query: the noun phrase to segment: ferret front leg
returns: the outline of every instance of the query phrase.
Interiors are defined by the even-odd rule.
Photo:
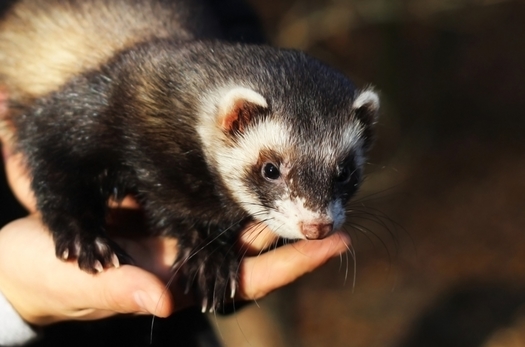
[[[57,257],[64,260],[77,260],[80,268],[90,273],[100,272],[105,268],[119,265],[119,260],[130,258],[112,241],[105,235],[105,220],[107,199],[99,180],[96,176],[81,174],[82,170],[71,169],[66,171],[45,170],[41,169],[34,171],[32,185],[37,201],[38,208],[42,215],[43,222],[47,225],[53,235]]]
[[[214,227],[206,229],[207,237],[204,230],[193,230],[187,234],[179,236],[179,255],[174,267],[175,271],[181,271],[186,279],[186,291],[192,291],[201,301],[202,311],[221,312],[225,306],[235,295],[238,284],[239,258],[235,244],[238,232],[234,230],[223,231]]]

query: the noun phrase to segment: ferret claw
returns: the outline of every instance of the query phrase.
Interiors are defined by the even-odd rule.
[[[94,264],[94,269],[99,273],[103,271],[104,270],[103,266],[101,262],[97,260]]]
[[[69,256],[69,249],[67,248],[63,251],[62,255],[62,259],[64,260],[68,260]]]
[[[234,281],[231,281],[231,293],[230,297],[232,300],[235,296],[236,292],[236,285]]]
[[[201,312],[204,313],[206,312],[208,304],[208,302],[207,298],[204,298],[203,300]]]
[[[112,257],[112,264],[115,268],[119,268],[120,266],[120,262],[116,254],[113,254]]]

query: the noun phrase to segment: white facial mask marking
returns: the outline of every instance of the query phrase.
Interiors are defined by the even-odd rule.
[[[209,104],[203,106],[198,129],[207,157],[214,161],[221,176],[236,200],[248,213],[260,220],[264,220],[272,230],[282,237],[293,239],[305,239],[300,229],[301,223],[334,223],[334,229],[340,228],[345,221],[345,210],[341,200],[333,200],[325,211],[312,211],[305,207],[305,199],[293,199],[289,198],[290,190],[288,186],[284,187],[285,196],[277,202],[277,211],[262,207],[258,196],[244,185],[242,178],[245,174],[245,169],[250,168],[259,160],[259,153],[263,150],[269,150],[279,153],[292,153],[295,144],[287,125],[275,121],[267,120],[250,127],[237,139],[235,147],[231,148],[225,145],[225,134],[217,128],[214,118],[216,110],[210,106],[213,100],[219,102],[221,93],[208,97]],[[340,141],[335,145],[319,145],[314,148],[300,149],[319,159],[327,165],[332,165],[344,154],[354,149],[356,164],[362,166],[364,159],[362,151],[362,125],[358,122],[354,122],[342,130],[338,137]],[[369,102],[374,102],[376,95],[371,92],[364,92],[355,100],[354,107]],[[245,96],[255,97],[242,89]],[[232,93],[237,95],[238,90]]]

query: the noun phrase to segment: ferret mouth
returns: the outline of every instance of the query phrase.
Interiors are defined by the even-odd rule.
[[[284,199],[279,202],[275,209],[271,210],[268,216],[268,225],[278,236],[289,239],[299,239],[316,240],[325,238],[341,227],[345,219],[345,211],[342,203],[339,199],[331,202],[324,211],[313,211],[307,208],[304,199]]]
[[[327,216],[305,219],[298,219],[297,216],[290,217],[278,212],[273,214],[267,221],[268,226],[272,229],[274,233],[281,237],[288,239],[296,239],[317,240],[325,238],[331,235],[342,225],[342,221],[335,221],[331,218]]]

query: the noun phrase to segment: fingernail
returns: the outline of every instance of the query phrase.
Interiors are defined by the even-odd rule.
[[[134,293],[134,299],[136,303],[140,308],[143,312],[139,312],[137,313],[151,314],[149,307],[151,307],[153,301],[149,295],[146,292],[142,291],[138,291]]]

